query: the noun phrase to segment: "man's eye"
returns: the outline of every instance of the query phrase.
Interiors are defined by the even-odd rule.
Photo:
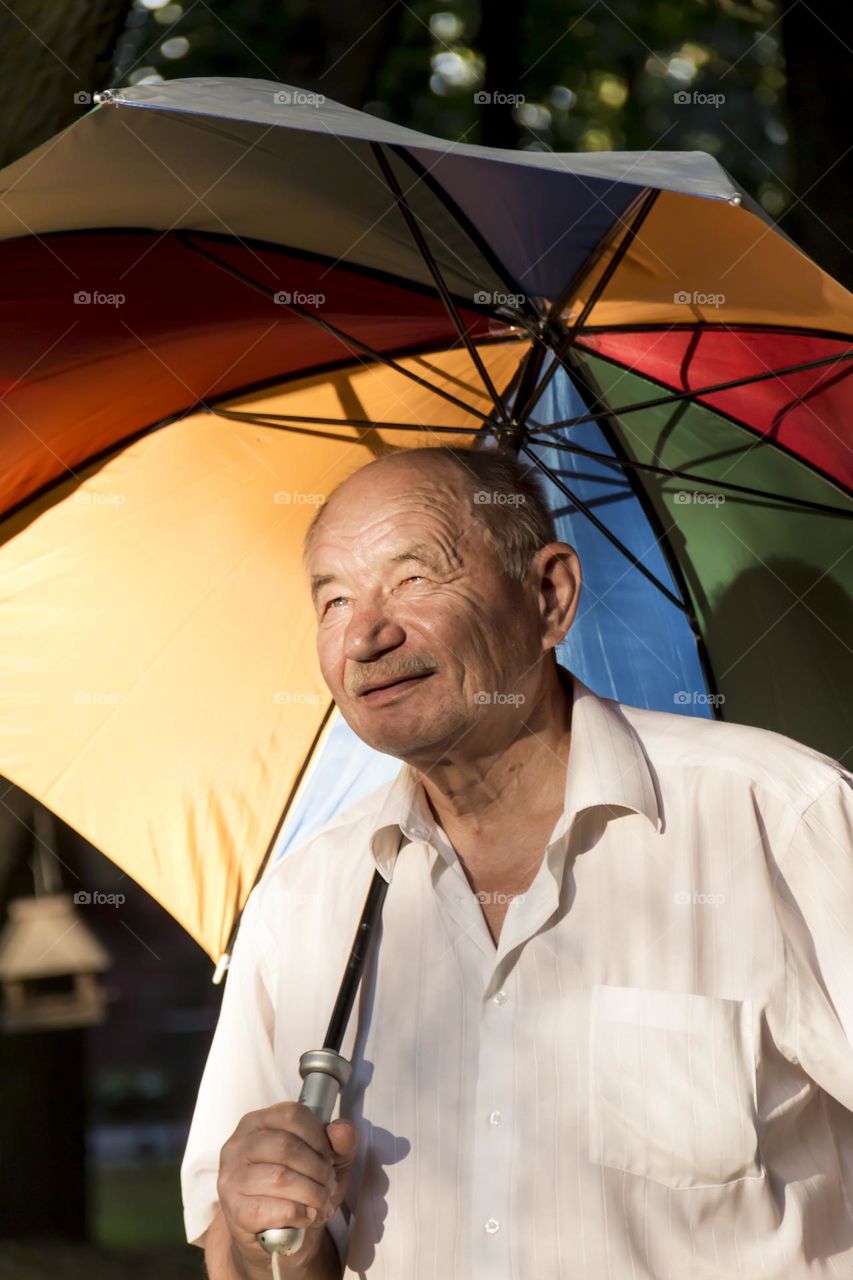
[[[335,605],[337,601],[342,601],[346,602],[348,598],[343,596],[339,596],[330,599],[323,608],[323,614]],[[409,582],[416,581],[426,581],[425,575],[411,575],[402,581],[399,585],[404,585]]]

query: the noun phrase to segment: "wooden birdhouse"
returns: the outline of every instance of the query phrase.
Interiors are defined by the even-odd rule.
[[[0,937],[0,990],[2,994],[0,1013],[0,1030],[11,1032],[45,1031],[94,1025],[105,1018],[107,995],[98,978],[111,964],[109,955],[83,920],[69,893],[51,893],[16,899],[9,903],[9,919]]]

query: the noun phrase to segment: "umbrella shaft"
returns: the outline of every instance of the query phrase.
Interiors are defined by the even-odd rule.
[[[380,917],[388,883],[377,868],[374,874],[354,940],[324,1042],[326,1048],[339,1052],[345,1034],[358,986],[364,967],[371,937]]]

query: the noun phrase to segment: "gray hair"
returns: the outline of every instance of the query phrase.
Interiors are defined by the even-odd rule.
[[[375,459],[359,470],[363,471],[392,459],[401,458],[419,461],[424,455],[446,461],[456,467],[466,482],[474,514],[493,548],[503,572],[513,581],[522,583],[527,575],[532,557],[540,547],[559,540],[553,517],[538,474],[530,463],[522,462],[513,454],[501,449],[474,449],[463,446],[439,447],[428,446],[399,450]],[[332,492],[325,503],[319,507],[305,535],[303,557],[306,561],[320,521],[331,497],[347,480],[343,480]]]

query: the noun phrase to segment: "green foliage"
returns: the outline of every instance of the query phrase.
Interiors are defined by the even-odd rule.
[[[180,1193],[179,1168],[174,1162],[151,1162],[127,1166],[96,1168],[89,1190],[92,1199],[93,1237],[98,1243],[115,1248],[148,1247],[181,1243],[185,1240]]]

